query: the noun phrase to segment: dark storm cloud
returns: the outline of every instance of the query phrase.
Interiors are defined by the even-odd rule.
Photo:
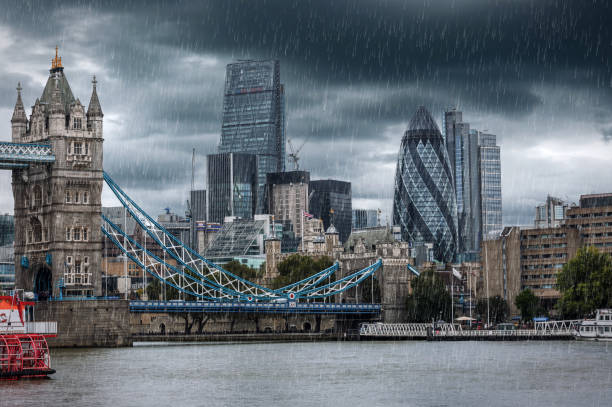
[[[86,104],[90,90],[88,80],[94,72],[100,77],[99,93],[105,114],[105,166],[121,182],[141,192],[187,189],[190,170],[191,149],[196,146],[199,163],[206,153],[214,152],[219,139],[225,64],[241,58],[279,58],[287,95],[288,136],[299,144],[308,138],[301,161],[316,176],[352,179],[355,198],[390,198],[393,186],[394,163],[405,126],[418,105],[426,105],[440,124],[441,112],[452,105],[463,110],[465,119],[500,136],[504,172],[504,199],[507,216],[531,217],[532,196],[545,199],[547,184],[539,184],[541,163],[524,161],[521,149],[546,140],[573,140],[579,134],[584,144],[595,137],[610,141],[612,98],[610,7],[608,2],[470,0],[368,1],[287,0],[247,1],[98,1],[64,2],[17,1],[4,8],[0,26],[8,28],[11,41],[2,51],[17,56],[30,52],[30,66],[22,68],[1,61],[0,107],[8,111],[14,102],[15,82],[22,80],[26,107],[41,93],[39,74],[48,66],[48,49],[59,42],[73,90]],[[511,174],[535,175],[528,194],[516,187]],[[585,173],[577,171],[565,181],[578,184]],[[166,195],[150,199],[170,199],[178,204],[183,198]],[[612,186],[599,181],[589,187],[606,189]],[[384,180],[372,184],[371,178]]]

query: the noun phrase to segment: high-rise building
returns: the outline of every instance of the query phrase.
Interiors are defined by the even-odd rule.
[[[472,132],[478,136],[479,151],[478,156],[480,171],[481,216],[482,236],[484,240],[498,235],[502,230],[502,211],[500,147],[496,145],[496,135],[479,132]]]
[[[477,135],[470,132],[469,124],[462,121],[462,112],[454,109],[444,113],[445,141],[453,175],[457,205],[458,235],[458,254],[465,259],[473,260],[479,256],[481,236],[481,209],[480,170],[478,158],[479,148]]]
[[[308,213],[309,209],[309,200],[308,202],[309,191],[310,173],[306,171],[291,171],[289,172],[268,173],[266,187],[266,203],[267,213],[274,215],[275,222],[283,224],[283,231],[292,231],[294,238],[301,238],[304,222],[304,212]]]
[[[14,249],[12,242],[11,244],[0,246],[0,293],[4,292],[7,294],[15,288],[15,272]]]
[[[0,246],[3,246],[11,244],[14,242],[14,236],[15,232],[14,225],[14,215],[5,214],[0,216]]]
[[[206,190],[192,190],[190,193],[189,211],[190,221],[190,238],[188,243],[191,248],[197,251],[199,246],[197,235],[197,222],[201,223],[206,221]]]
[[[378,210],[358,209],[352,209],[352,229],[360,229],[376,227],[380,226],[378,218]]]
[[[258,61],[248,60],[227,65],[223,109],[221,141],[218,149],[219,153],[248,153],[257,155],[257,171],[258,188],[256,213],[264,213],[264,191],[267,173],[282,172],[285,168],[285,104],[284,87],[280,82],[280,64],[278,60],[270,60]]]
[[[322,219],[326,231],[333,223],[339,234],[340,242],[345,242],[348,238],[351,232],[352,220],[352,202],[351,183],[337,180],[318,180],[310,182],[310,200],[309,198],[310,213],[316,217]]]
[[[211,222],[223,223],[225,217],[232,216],[247,219],[252,219],[255,211],[258,190],[257,185],[257,158],[254,154],[230,153],[207,155],[208,197],[208,213],[207,220]]]
[[[403,240],[416,244],[433,243],[435,260],[449,262],[454,260],[457,247],[457,212],[452,170],[443,138],[437,125],[427,110],[421,106],[412,118],[401,142],[396,172],[393,208],[393,224],[400,226]]]
[[[534,224],[535,228],[548,228],[560,226],[566,218],[566,212],[569,206],[568,203],[558,198],[547,196],[546,203],[536,206],[536,214]]]

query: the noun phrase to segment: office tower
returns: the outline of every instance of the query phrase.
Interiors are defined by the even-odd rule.
[[[502,208],[501,185],[501,174],[500,147],[496,145],[496,135],[488,134],[473,131],[472,134],[477,134],[479,149],[480,184],[481,196],[481,210],[482,238],[485,240],[499,234],[502,230]]]
[[[462,121],[462,112],[454,109],[444,113],[445,142],[453,175],[457,206],[458,236],[458,253],[463,260],[475,260],[478,256],[480,249],[481,233],[481,208],[480,171],[478,159],[479,148],[477,135],[470,132],[470,125]]]
[[[361,229],[375,227],[379,226],[378,217],[378,210],[356,209],[352,209],[352,229]]]
[[[14,215],[5,214],[0,216],[0,246],[11,245],[14,241],[14,237],[15,233],[14,226]]]
[[[310,208],[310,212],[314,217],[322,219],[326,231],[333,223],[339,234],[340,242],[346,242],[351,232],[352,220],[352,206],[351,183],[342,181],[327,179],[329,180],[318,180],[310,182],[310,197],[309,202]]]
[[[267,213],[274,215],[275,222],[283,224],[283,231],[292,231],[295,238],[301,238],[304,221],[304,213],[308,213],[309,209],[309,203],[308,199],[309,191],[310,173],[306,171],[291,171],[289,172],[268,173],[266,185],[266,203]]]
[[[450,262],[455,259],[457,240],[457,213],[452,171],[443,138],[437,125],[427,110],[421,106],[410,121],[401,143],[396,172],[393,208],[393,224],[400,226],[403,240],[416,244],[433,243],[435,260]]]
[[[547,196],[546,202],[540,205],[536,206],[536,214],[534,224],[535,228],[550,228],[559,226],[566,220],[566,212],[569,206],[568,203],[558,198]]]
[[[197,229],[197,222],[201,223],[207,220],[206,217],[206,190],[192,190],[190,193],[189,209],[190,223],[190,237],[189,246],[196,251],[198,250]]]
[[[207,154],[208,200],[208,213],[207,220],[211,222],[223,223],[226,216],[232,216],[247,219],[252,219],[255,212],[257,193],[257,158],[254,154],[231,153]]]
[[[264,191],[267,173],[282,172],[285,168],[285,112],[284,87],[280,82],[280,62],[276,60],[253,61],[249,60],[227,65],[223,109],[221,142],[218,149],[219,153],[244,153],[255,154],[257,158],[258,199],[255,213],[264,213]]]

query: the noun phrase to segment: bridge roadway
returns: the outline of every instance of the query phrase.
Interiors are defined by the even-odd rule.
[[[130,301],[129,308],[131,312],[163,313],[194,312],[225,312],[236,313],[240,312],[278,314],[380,314],[381,310],[381,304],[362,304],[311,303],[289,302],[280,303],[268,302],[218,302],[190,301],[136,301]]]

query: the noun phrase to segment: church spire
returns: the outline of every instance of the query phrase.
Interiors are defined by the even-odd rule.
[[[17,99],[13,115],[11,121],[13,123],[27,123],[27,118],[22,100],[21,96],[21,92],[22,88],[19,82],[16,89],[17,91]]]
[[[91,97],[88,108],[87,115],[89,117],[103,117],[102,109],[101,108],[97,93],[96,86],[97,83],[95,74],[92,81],[93,88]]]

